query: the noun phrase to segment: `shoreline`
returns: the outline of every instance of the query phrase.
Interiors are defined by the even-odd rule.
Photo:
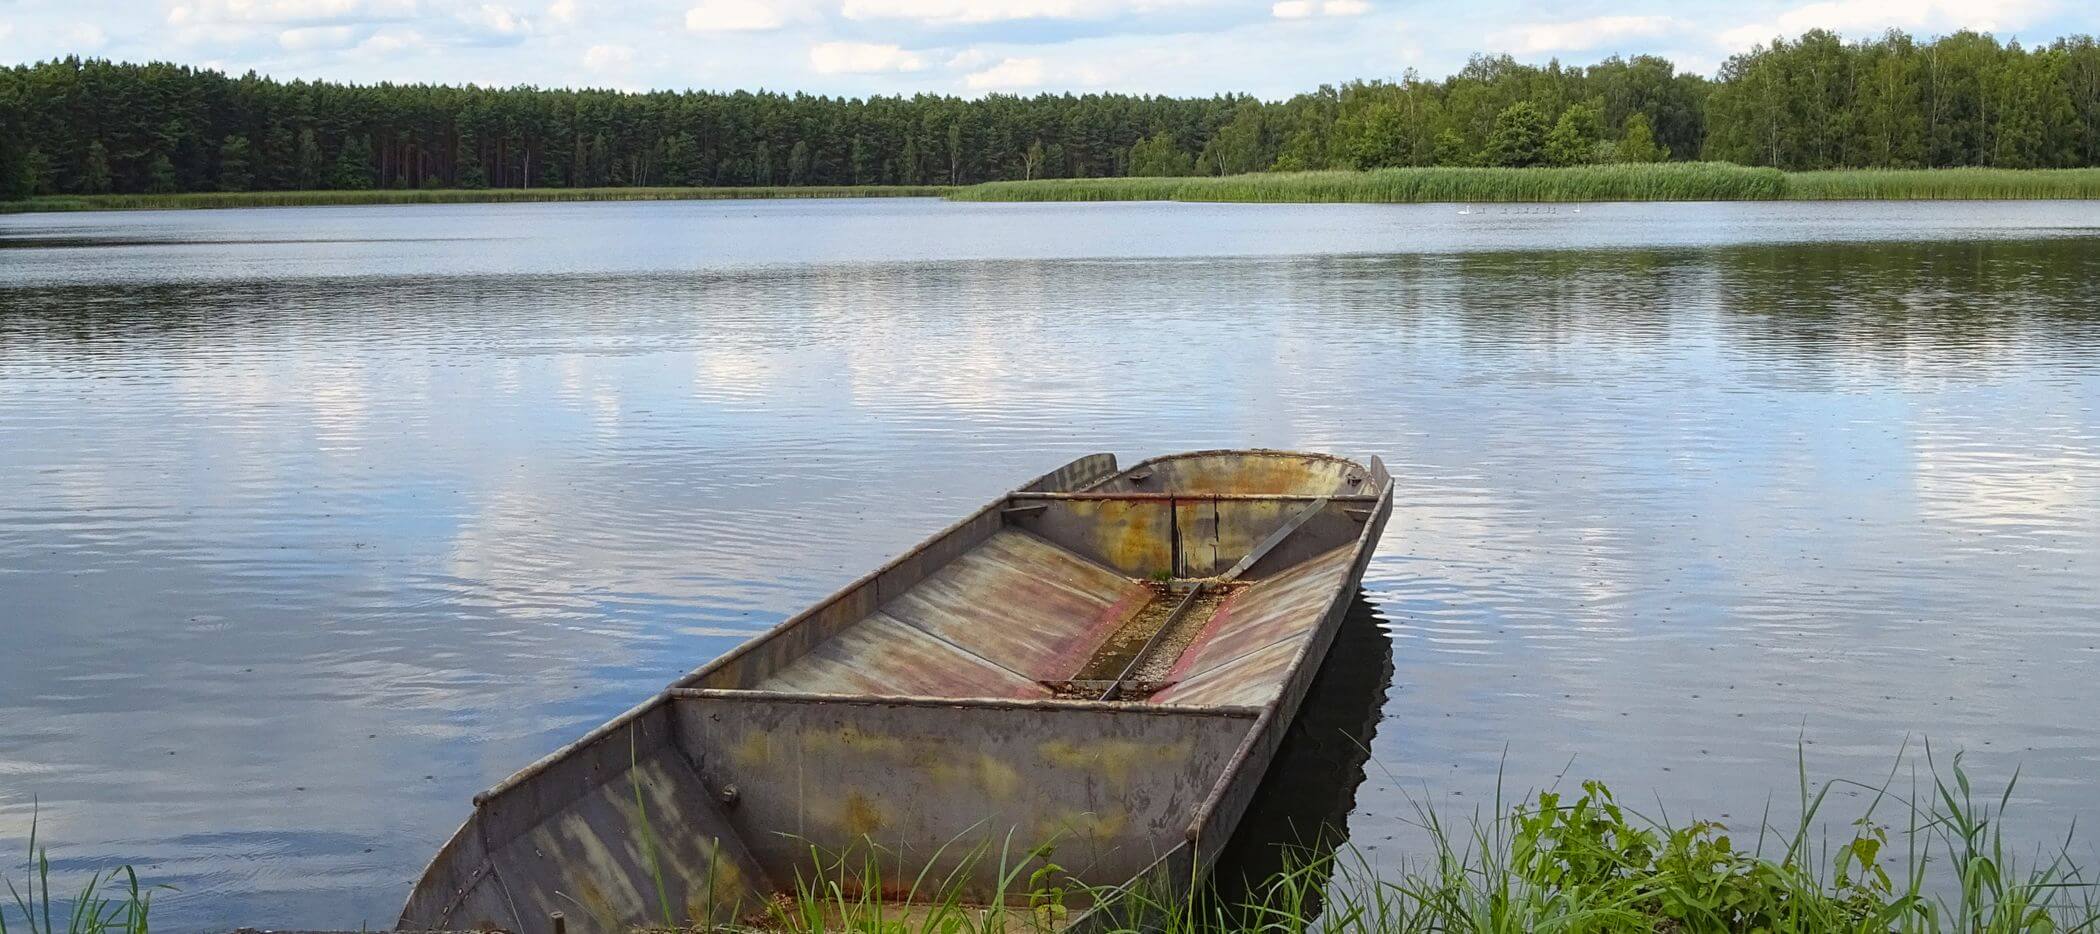
[[[613,187],[605,188],[466,189],[390,189],[166,193],[150,194],[46,195],[22,201],[0,201],[0,214],[223,209],[322,206],[660,201],[690,201],[937,197],[950,193],[952,186]]]
[[[315,206],[936,197],[952,201],[989,203],[1155,201],[1211,203],[1540,204],[1635,202],[2100,200],[2100,169],[1996,169],[1834,170],[1793,173],[1721,163],[1654,163],[1542,168],[1400,168],[1184,177],[1120,177],[988,182],[964,186],[677,187],[497,189],[413,189],[57,195],[0,203],[0,214]]]

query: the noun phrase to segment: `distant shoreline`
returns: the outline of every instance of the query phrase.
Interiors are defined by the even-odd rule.
[[[1546,168],[1481,168],[1435,167],[1252,174],[1222,177],[1077,179],[987,183],[956,189],[949,198],[968,201],[1098,201],[1143,200],[1248,203],[1581,203],[1610,202],[1896,200],[2100,200],[2100,169],[2019,170],[1970,168],[1915,170],[1839,170],[1793,173],[1721,163],[1645,163]]]
[[[1972,168],[1903,170],[1841,170],[1792,173],[1720,163],[1654,163],[1545,168],[1470,168],[1438,167],[1252,174],[1218,177],[1130,177],[991,182],[967,186],[674,187],[216,192],[48,196],[0,204],[0,213],[241,208],[290,206],[928,197],[971,202],[1170,201],[1232,203],[1558,203],[1712,201],[1935,200],[2100,200],[2100,168],[2025,170]]]
[[[948,186],[777,186],[769,187],[639,187],[499,189],[393,189],[166,193],[158,194],[53,195],[0,203],[0,213],[60,213],[90,211],[173,210],[314,206],[724,200],[908,197],[939,197],[953,190]]]

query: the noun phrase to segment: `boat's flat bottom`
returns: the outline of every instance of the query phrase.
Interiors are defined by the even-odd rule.
[[[1154,595],[1150,589],[1031,534],[1016,530],[1001,530],[898,597],[755,686],[760,690],[799,693],[1033,699],[1051,697],[1053,691],[1040,682],[1069,678],[1107,637]]]
[[[809,694],[1017,699],[1096,698],[1142,653],[1119,699],[1191,705],[1259,705],[1277,688],[1348,568],[1349,547],[1341,547],[1260,581],[1208,585],[1188,611],[1161,632],[1189,582],[1155,584],[1124,577],[1029,532],[1009,529],[995,533],[919,583],[754,686],[759,691]]]
[[[1231,595],[1245,585],[1211,583],[1193,601],[1188,611],[1175,619],[1172,614],[1186,595],[1190,584],[1151,584],[1155,596],[1118,629],[1114,631],[1072,679],[1076,681],[1114,681],[1128,669],[1130,680],[1152,682],[1160,680],[1206,627]]]

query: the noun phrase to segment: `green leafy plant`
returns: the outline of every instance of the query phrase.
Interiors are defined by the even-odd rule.
[[[142,886],[130,865],[113,870],[92,872],[82,884],[81,891],[58,912],[54,911],[50,861],[47,847],[38,846],[39,816],[33,809],[28,842],[28,874],[19,889],[12,878],[4,879],[26,934],[111,934],[148,934],[152,888]],[[0,934],[9,933],[6,910],[0,910]],[[121,878],[123,887],[110,894]]]

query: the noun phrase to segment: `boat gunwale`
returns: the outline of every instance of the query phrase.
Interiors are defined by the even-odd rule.
[[[1301,494],[1187,492],[1100,493],[1094,492],[1015,492],[1006,498],[1013,499],[1061,501],[1160,501],[1179,500],[1281,502],[1310,502],[1315,500],[1346,503],[1369,503],[1378,501],[1383,497],[1378,494],[1349,494],[1335,495]]]
[[[1242,772],[1248,770],[1258,747],[1280,719],[1291,679],[1300,673],[1317,638],[1308,638],[1287,665],[1285,680],[1274,697],[1258,708],[1259,715],[1225,763],[1213,787],[1196,806],[1180,847],[1160,856],[1147,869],[1111,890],[1122,894],[1160,874],[1170,877],[1175,870],[1169,861],[1185,849],[1191,877],[1203,875],[1202,835],[1205,829]],[[1313,455],[1366,468],[1371,476],[1385,480],[1376,498],[1381,504],[1369,518],[1352,547],[1348,578],[1358,586],[1389,514],[1398,485],[1380,457],[1373,456],[1368,465],[1331,455]],[[1071,919],[1069,930],[1092,931],[1103,926],[1096,918],[1114,899],[1103,899]],[[1335,603],[1356,598],[1346,583],[1330,601],[1327,612],[1332,614]],[[1161,710],[1197,711],[1205,708],[1152,705]],[[1294,702],[1291,720],[1295,719],[1302,696]],[[1260,763],[1263,774],[1274,761]],[[1324,652],[1331,650],[1331,632]]]
[[[1227,762],[1218,781],[1197,807],[1192,820],[1185,833],[1185,838],[1193,847],[1238,773],[1246,767],[1254,752],[1255,745],[1275,723],[1288,694],[1288,680],[1297,676],[1305,665],[1316,638],[1308,638],[1298,648],[1286,669],[1286,678],[1276,695],[1260,707],[1262,713]],[[1360,583],[1361,575],[1375,546],[1374,535],[1382,535],[1384,521],[1366,521],[1351,551],[1349,580]],[[1397,484],[1387,473],[1384,487],[1378,495],[1381,505],[1378,511],[1388,515]],[[1332,613],[1335,604],[1355,598],[1346,580],[1330,602],[1326,613]],[[1374,465],[1365,468],[1380,473],[1385,473],[1383,463],[1374,457]],[[1301,698],[1293,702],[1292,719],[1296,716],[1296,704],[1303,702]]]
[[[1079,698],[962,698],[915,695],[883,695],[808,693],[734,689],[674,688],[667,692],[671,699],[761,700],[765,701],[850,706],[893,706],[1033,710],[1085,710],[1167,716],[1194,715],[1257,721],[1264,707],[1241,705],[1172,705],[1133,701],[1104,701]]]
[[[1368,470],[1371,466],[1349,458],[1328,453],[1266,448],[1217,448],[1157,455],[1088,482],[1073,492],[1084,493],[1120,477],[1144,468],[1174,461],[1210,456],[1264,456],[1287,457],[1334,462]]]

